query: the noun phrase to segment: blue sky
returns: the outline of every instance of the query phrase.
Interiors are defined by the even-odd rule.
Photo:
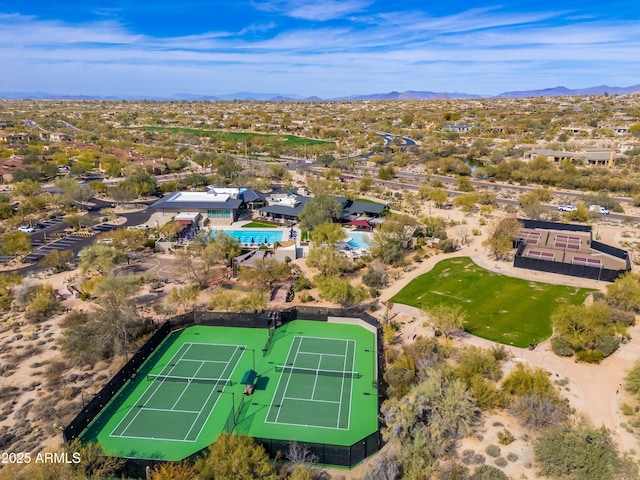
[[[112,0],[104,3],[91,0],[3,0],[0,4],[0,92],[45,92],[58,94],[164,96],[185,93],[212,95],[240,92],[277,93],[327,98],[357,94],[412,90],[497,94],[504,91],[537,89],[562,85],[572,89],[598,85],[625,86],[640,84],[640,3],[636,0],[588,0],[501,2],[486,1],[362,0]]]

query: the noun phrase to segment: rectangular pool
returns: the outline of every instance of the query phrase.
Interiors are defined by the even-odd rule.
[[[285,238],[285,229],[256,229],[249,228],[245,229],[241,229],[229,230],[225,229],[213,230],[210,235],[214,237],[218,230],[238,240],[244,245],[264,245],[262,244],[272,245],[276,242],[282,242]]]

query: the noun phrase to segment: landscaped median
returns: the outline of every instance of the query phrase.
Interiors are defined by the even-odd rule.
[[[450,306],[459,306],[466,314],[465,331],[482,338],[517,347],[525,347],[549,338],[552,334],[551,315],[560,304],[581,305],[594,290],[541,283],[514,278],[488,271],[478,266],[469,257],[459,257],[441,261],[429,272],[416,278],[390,300],[395,303],[400,303],[416,307],[428,312],[430,308],[443,305]]]

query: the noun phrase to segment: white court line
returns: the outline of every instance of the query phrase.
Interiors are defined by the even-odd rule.
[[[156,408],[144,407],[141,409],[151,411],[167,412],[170,413],[176,412],[179,413],[185,413],[196,414],[200,412],[196,411],[185,410],[167,409],[162,409]]]
[[[284,396],[288,390],[288,387],[292,376],[292,372],[290,371],[285,388],[283,395]],[[295,361],[297,357],[299,348],[302,342],[302,339],[301,339],[298,344],[294,358],[292,362],[294,366],[295,365]],[[280,414],[282,410],[282,408],[280,408],[276,416],[276,423],[278,423],[278,419]],[[297,338],[301,338],[302,337],[295,337]]]
[[[325,403],[338,404],[342,402],[337,401],[326,400],[314,399],[303,398],[291,397],[285,396],[284,398],[283,396],[283,400],[295,400],[299,401],[312,402]]]
[[[313,388],[311,394],[311,400],[313,400],[315,395],[315,392],[319,375],[319,372],[322,359],[322,354],[320,354],[320,359],[319,357],[317,368],[316,366],[316,371],[314,383]]]
[[[186,442],[193,443],[197,440],[181,440],[178,438],[151,437],[135,436],[119,435],[121,436],[115,436],[118,438],[122,438],[140,440],[154,440],[161,441],[182,442]]]
[[[340,357],[344,357],[344,355],[340,354],[336,354],[326,353],[322,352],[322,353],[317,352],[299,351],[299,354],[316,355],[333,356]]]
[[[133,418],[127,425],[123,431],[123,433],[125,432],[137,417],[142,409],[149,401],[155,394],[162,384],[162,381],[156,388],[151,395],[134,416]],[[113,435],[113,432],[118,429],[119,425],[124,421],[133,408],[136,408],[135,405],[129,409],[129,411],[121,420],[112,431],[110,435],[116,437],[120,437],[123,435]],[[151,382],[149,386],[145,390],[141,396],[136,400],[136,402],[144,397],[149,389],[157,382]],[[182,354],[179,358],[182,358],[190,348],[190,345]],[[170,361],[179,353],[180,349],[174,355]],[[169,373],[175,369],[175,363],[172,368]],[[182,344],[184,345],[179,348],[181,348],[186,344]]]
[[[174,403],[171,409],[172,410],[173,410],[190,386],[191,385],[191,381],[189,381],[186,386],[182,392],[178,397]],[[204,362],[200,362],[200,366],[192,376],[192,378],[195,378],[204,365]]]
[[[351,379],[350,398],[349,397],[348,407],[349,409],[347,417],[348,418],[347,427],[346,429],[349,430],[350,428],[350,421],[351,417],[350,412],[350,407],[353,400],[353,389],[354,379]],[[357,345],[355,340],[351,340],[353,347],[352,372],[355,366],[356,347]],[[377,355],[377,351],[374,351],[374,355]]]
[[[228,362],[217,360],[205,360],[185,359],[181,359],[182,362],[192,362],[211,363],[218,363],[227,364]]]
[[[340,399],[341,400],[339,403],[337,419],[337,423],[336,427],[339,427],[340,423],[340,418],[344,388],[344,384],[345,376],[343,375],[341,384]],[[344,371],[346,367],[346,363],[349,349],[349,344],[347,340],[345,347],[346,347],[345,352],[343,364],[343,371]]]
[[[274,391],[274,395],[272,396],[272,400],[269,407],[269,411],[268,411],[266,416],[265,419],[268,418],[276,398],[275,393],[278,392],[280,384],[284,376],[285,375],[281,375],[278,380],[278,383],[275,390]],[[293,347],[296,338],[300,338],[296,336],[292,341],[287,356],[285,360],[289,358],[291,354],[291,350]],[[283,392],[283,397],[286,392],[287,391]],[[299,344],[298,347],[299,349]]]
[[[207,399],[204,403],[202,408],[199,413],[186,436],[184,437],[186,441],[186,439],[200,417],[201,414],[208,402],[214,392],[217,392],[217,387],[218,383],[216,383],[216,387],[212,389],[210,394]],[[224,369],[222,373],[224,374],[226,370],[229,366],[234,358],[236,354],[239,349],[244,352],[246,351],[246,345],[237,345],[227,365]],[[220,393],[209,410],[210,414],[214,410],[219,400],[222,395]],[[208,418],[206,418],[196,436],[194,441],[198,439],[207,422]],[[242,355],[236,360],[232,368],[231,374],[229,375],[229,379],[238,365]],[[235,412],[233,412],[234,418],[234,425],[235,423]]]
[[[265,423],[268,423],[282,425],[297,427],[314,428],[326,429],[335,430],[348,430],[348,428],[339,428],[328,426],[324,426],[309,424],[301,424],[282,422],[265,421]]]

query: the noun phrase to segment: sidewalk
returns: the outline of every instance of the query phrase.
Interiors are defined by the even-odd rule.
[[[502,345],[512,356],[512,362],[524,362],[541,367],[550,372],[554,380],[566,379],[570,382],[562,388],[562,394],[577,411],[585,413],[595,426],[603,425],[612,431],[613,437],[623,452],[638,448],[638,440],[635,435],[619,427],[624,420],[619,411],[619,404],[626,400],[629,404],[635,404],[635,399],[627,398],[621,386],[627,373],[640,356],[640,325],[629,329],[632,339],[599,365],[579,364],[572,358],[559,357],[552,352],[548,341],[541,343],[535,350],[531,350]],[[519,269],[508,262],[493,261],[471,248],[466,248],[454,253],[434,256],[426,260],[415,270],[406,272],[382,293],[381,299],[385,301],[391,298],[416,277],[431,270],[435,264],[447,258],[470,256],[475,263],[488,270],[510,276],[532,281],[598,289],[604,291],[608,283],[604,282]],[[399,341],[410,342],[415,336],[430,335],[430,327],[424,326],[427,319],[420,309],[402,304],[393,304],[390,310],[403,323]],[[464,333],[456,339],[461,343],[486,348],[490,348],[500,344]]]

